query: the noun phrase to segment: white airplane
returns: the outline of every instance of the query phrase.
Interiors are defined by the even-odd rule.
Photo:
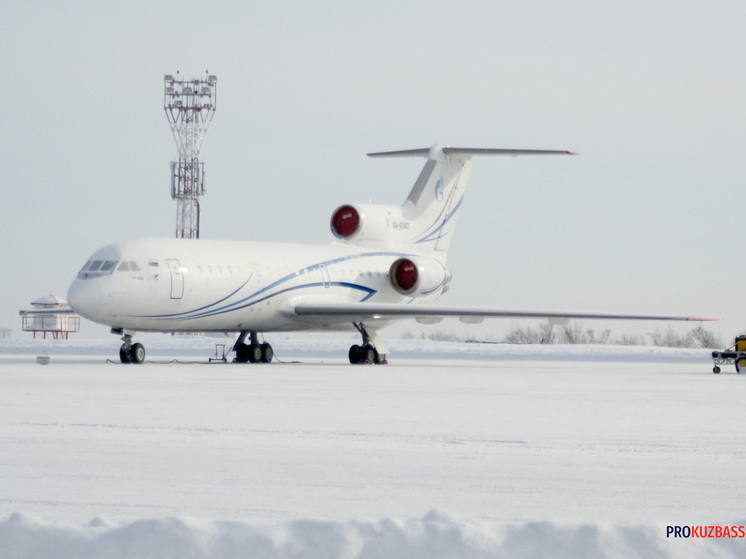
[[[403,318],[432,324],[446,317],[457,317],[466,323],[479,322],[487,317],[546,318],[553,320],[586,319],[703,320],[691,317],[512,311],[428,306],[448,289],[452,277],[448,267],[448,252],[461,207],[473,159],[475,155],[542,155],[573,154],[568,151],[457,148],[436,146],[430,148],[367,154],[372,157],[426,157],[426,163],[403,206],[365,204],[343,205],[333,212],[330,226],[337,240],[329,245],[316,245],[173,239],[139,239],[112,244],[98,250],[88,259],[69,289],[68,300],[73,311],[90,320],[111,327],[111,332],[123,337],[119,356],[123,363],[142,363],[145,358],[144,346],[132,340],[137,331],[180,332],[222,332],[239,334],[234,347],[237,362],[270,362],[274,356],[271,345],[259,342],[259,333],[318,329],[329,330],[358,329],[363,343],[349,348],[350,363],[385,363],[388,351],[375,330]]]

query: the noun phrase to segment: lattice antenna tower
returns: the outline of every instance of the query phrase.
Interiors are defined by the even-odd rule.
[[[199,239],[200,214],[199,197],[205,193],[205,179],[204,164],[199,161],[199,152],[216,109],[216,95],[217,77],[206,72],[204,78],[182,79],[177,71],[176,78],[172,75],[164,75],[164,107],[179,153],[179,162],[171,162],[171,184],[172,198],[177,201],[176,238]]]

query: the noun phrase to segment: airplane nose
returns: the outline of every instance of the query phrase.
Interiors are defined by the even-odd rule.
[[[92,281],[88,280],[75,279],[70,286],[67,296],[68,303],[74,312],[90,320],[95,320],[96,310],[100,306],[95,287]]]

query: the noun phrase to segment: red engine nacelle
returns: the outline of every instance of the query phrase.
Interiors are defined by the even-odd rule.
[[[409,258],[399,258],[390,266],[389,275],[392,286],[398,293],[415,297],[431,294],[439,289],[446,290],[450,279],[450,275],[438,260],[417,258],[417,263]]]
[[[345,239],[350,237],[356,233],[360,228],[361,222],[361,217],[357,209],[350,205],[342,205],[333,213],[331,221],[331,229],[335,236],[341,239]]]
[[[337,208],[332,214],[330,222],[330,228],[336,238],[343,242],[349,242],[356,245],[380,248],[384,246],[402,245],[411,241],[414,235],[412,223],[403,217],[403,211],[401,206],[394,206],[374,204],[346,204]]]
[[[419,272],[415,263],[410,260],[405,258],[401,258],[393,263],[389,273],[393,287],[400,293],[405,294],[411,294],[417,288],[419,281]]]

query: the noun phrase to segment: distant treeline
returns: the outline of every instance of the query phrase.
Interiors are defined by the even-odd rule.
[[[501,342],[511,344],[566,344],[623,345],[627,346],[648,345],[664,347],[713,349],[722,348],[723,344],[719,336],[701,326],[696,327],[687,333],[676,332],[672,327],[663,332],[658,330],[641,335],[623,335],[619,337],[612,337],[611,330],[606,329],[597,334],[592,328],[585,328],[582,322],[570,322],[565,325],[559,325],[546,321],[535,327],[517,327],[510,331]],[[421,332],[418,338],[438,341],[455,341],[477,343],[492,341],[468,338],[441,329],[431,332]],[[418,337],[413,334],[406,333],[401,336],[405,339],[414,339]]]

